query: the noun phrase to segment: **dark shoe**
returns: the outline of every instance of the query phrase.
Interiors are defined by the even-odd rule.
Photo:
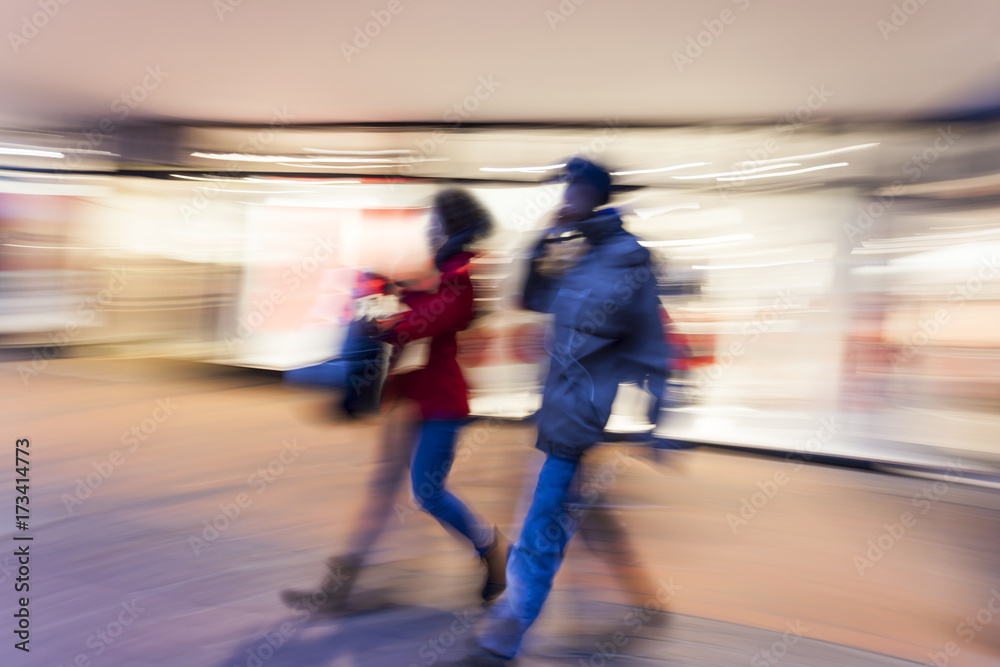
[[[508,554],[508,550],[505,536],[498,528],[494,526],[494,538],[493,545],[480,556],[487,569],[485,584],[481,592],[482,599],[486,602],[491,602],[500,596],[506,588],[506,570]]]
[[[295,590],[286,590],[281,593],[282,600],[289,606],[294,607],[299,606],[311,612],[326,613],[334,613],[344,610],[349,593],[360,573],[361,568],[359,559],[350,557],[334,557],[327,560],[328,573],[319,588],[311,591]]]

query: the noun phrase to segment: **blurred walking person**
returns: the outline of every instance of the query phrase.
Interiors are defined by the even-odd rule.
[[[474,294],[469,272],[473,244],[488,234],[493,226],[489,214],[470,193],[459,189],[447,189],[435,195],[428,240],[440,278],[436,291],[400,291],[399,298],[410,310],[377,322],[373,337],[400,348],[386,380],[382,404],[384,419],[379,464],[369,484],[369,495],[354,524],[345,550],[327,561],[328,574],[317,591],[286,591],[281,595],[287,604],[317,607],[326,612],[346,610],[349,594],[363,567],[365,559],[393,515],[393,502],[409,465],[412,490],[419,505],[441,523],[471,543],[486,569],[481,598],[492,602],[505,588],[506,542],[499,529],[484,521],[446,488],[446,480],[452,466],[458,430],[469,415],[468,387],[457,360],[457,333],[466,329],[474,318]]]
[[[563,178],[568,184],[555,222],[534,246],[524,290],[524,307],[553,315],[554,334],[551,339],[550,364],[539,412],[537,446],[546,455],[519,539],[512,549],[507,571],[508,590],[491,609],[487,623],[474,651],[453,665],[469,667],[503,665],[517,654],[523,637],[542,609],[581,513],[573,505],[582,455],[602,438],[620,382],[636,382],[661,399],[666,377],[668,352],[660,316],[655,277],[650,253],[638,243],[637,238],[623,229],[620,217],[612,208],[600,209],[610,201],[611,175],[604,168],[580,157],[568,161]],[[567,241],[584,243],[572,261],[561,259],[560,247]]]

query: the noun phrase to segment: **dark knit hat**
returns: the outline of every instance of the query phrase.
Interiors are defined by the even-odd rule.
[[[607,169],[587,159],[580,157],[573,157],[563,166],[562,173],[548,182],[584,183],[593,188],[599,194],[602,204],[609,202],[612,189],[611,182],[611,175]]]

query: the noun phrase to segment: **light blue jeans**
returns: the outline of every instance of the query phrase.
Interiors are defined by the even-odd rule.
[[[519,649],[523,636],[538,616],[552,587],[554,577],[561,564],[565,549],[579,522],[581,508],[572,504],[575,493],[573,483],[580,461],[560,458],[549,455],[541,469],[531,505],[526,516],[520,537],[512,550],[506,571],[507,590],[490,611],[486,628],[478,641],[480,647],[509,659],[514,657]]]

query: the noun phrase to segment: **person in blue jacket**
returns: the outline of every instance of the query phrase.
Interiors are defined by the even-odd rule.
[[[503,665],[517,654],[522,638],[541,611],[579,517],[573,485],[584,453],[600,441],[620,382],[634,382],[647,388],[660,402],[666,381],[668,349],[661,320],[654,267],[649,252],[624,228],[616,210],[602,207],[610,201],[611,177],[606,169],[584,158],[573,158],[566,164],[562,178],[568,183],[555,222],[533,247],[522,299],[526,308],[552,315],[554,331],[550,339],[550,365],[537,418],[538,432],[536,447],[547,455],[519,539],[512,548],[507,567],[507,591],[493,607],[474,651],[453,665],[478,666]],[[569,264],[554,258],[565,243],[582,243],[580,258]]]

